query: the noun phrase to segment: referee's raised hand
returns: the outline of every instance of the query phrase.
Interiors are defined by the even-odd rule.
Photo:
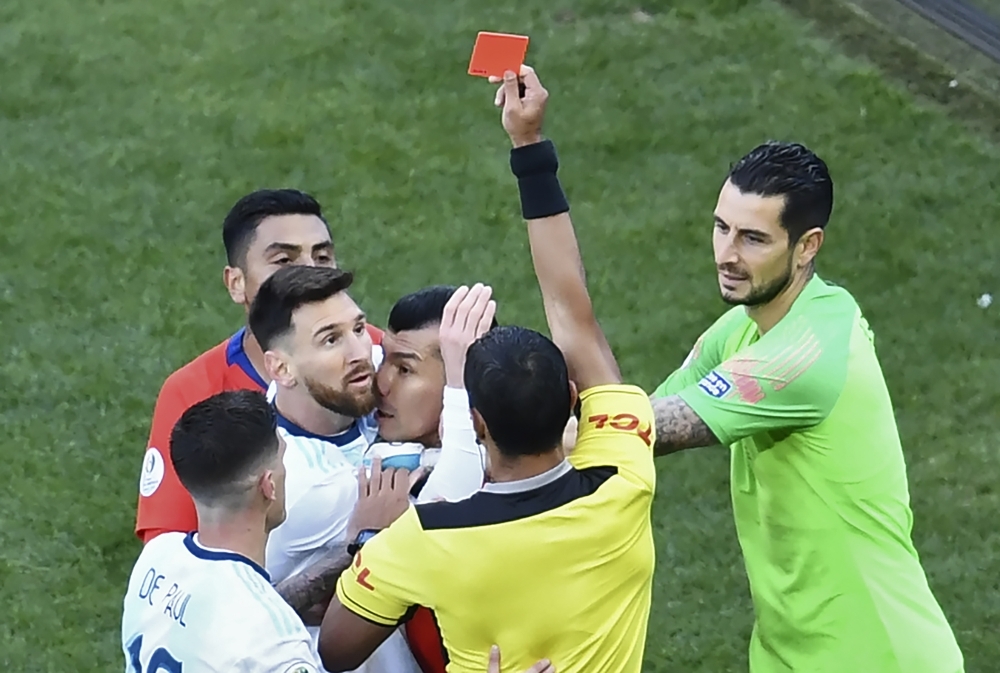
[[[496,77],[489,78],[492,83],[504,82],[495,95],[495,106],[503,108],[502,122],[515,148],[540,142],[542,125],[548,93],[531,67],[522,64],[519,75],[509,71],[505,73],[503,80]],[[524,89],[522,97],[520,90],[522,84]]]
[[[494,645],[491,649],[487,673],[501,673],[500,662],[500,652],[499,647]],[[543,660],[538,662],[524,673],[556,673],[556,670],[549,660]]]

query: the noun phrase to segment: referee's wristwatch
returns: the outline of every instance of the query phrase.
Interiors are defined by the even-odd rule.
[[[347,547],[347,553],[352,557],[361,549],[364,544],[381,531],[375,529],[362,529],[352,542]]]

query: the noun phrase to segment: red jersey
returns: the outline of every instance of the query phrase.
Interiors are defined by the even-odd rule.
[[[424,607],[419,607],[414,613],[410,620],[405,623],[404,634],[415,660],[423,673],[446,673],[447,655],[434,612]]]
[[[170,375],[163,384],[156,403],[146,452],[141,471],[135,532],[145,543],[163,532],[189,532],[197,529],[197,518],[193,501],[178,479],[169,456],[169,440],[174,426],[184,411],[195,404],[221,392],[247,389],[265,392],[268,385],[252,365],[244,349],[243,342],[246,331],[245,326],[231,337],[198,357]],[[374,344],[381,344],[382,331],[370,325],[368,330]]]

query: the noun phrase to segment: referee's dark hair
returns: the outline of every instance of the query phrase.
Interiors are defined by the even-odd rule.
[[[300,306],[321,302],[349,288],[353,281],[352,273],[336,268],[293,265],[281,268],[269,277],[261,286],[250,308],[248,320],[250,329],[264,351],[270,350],[277,340],[291,331],[293,314]]]
[[[286,215],[314,215],[328,225],[323,215],[321,206],[312,195],[293,189],[260,189],[242,197],[234,204],[224,219],[222,236],[229,266],[244,268],[246,260],[246,254],[262,221],[268,217]]]
[[[769,141],[755,148],[737,162],[730,170],[728,180],[742,192],[766,197],[773,196],[785,196],[785,201],[780,220],[782,227],[789,233],[789,245],[794,245],[806,231],[816,228],[825,228],[832,214],[834,197],[833,182],[825,162],[802,144],[789,142]]]
[[[541,455],[560,446],[564,430],[572,412],[572,397],[567,366],[563,353],[550,339],[530,329],[514,326],[503,326],[492,329],[471,345],[463,374],[471,405],[481,416],[498,451],[505,456]]]
[[[170,439],[170,457],[179,480],[195,501],[210,507],[239,505],[249,489],[248,479],[267,462],[277,458],[280,443],[276,434],[277,419],[275,411],[267,401],[265,395],[257,391],[241,390],[220,393],[196,404],[185,411],[173,428]]]

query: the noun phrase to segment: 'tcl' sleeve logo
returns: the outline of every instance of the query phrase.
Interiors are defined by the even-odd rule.
[[[621,413],[614,416],[607,414],[598,414],[587,417],[588,422],[594,424],[597,429],[602,429],[607,427],[626,432],[636,434],[648,446],[652,446],[652,425],[647,423],[645,427],[641,427],[641,420],[633,414]]]

